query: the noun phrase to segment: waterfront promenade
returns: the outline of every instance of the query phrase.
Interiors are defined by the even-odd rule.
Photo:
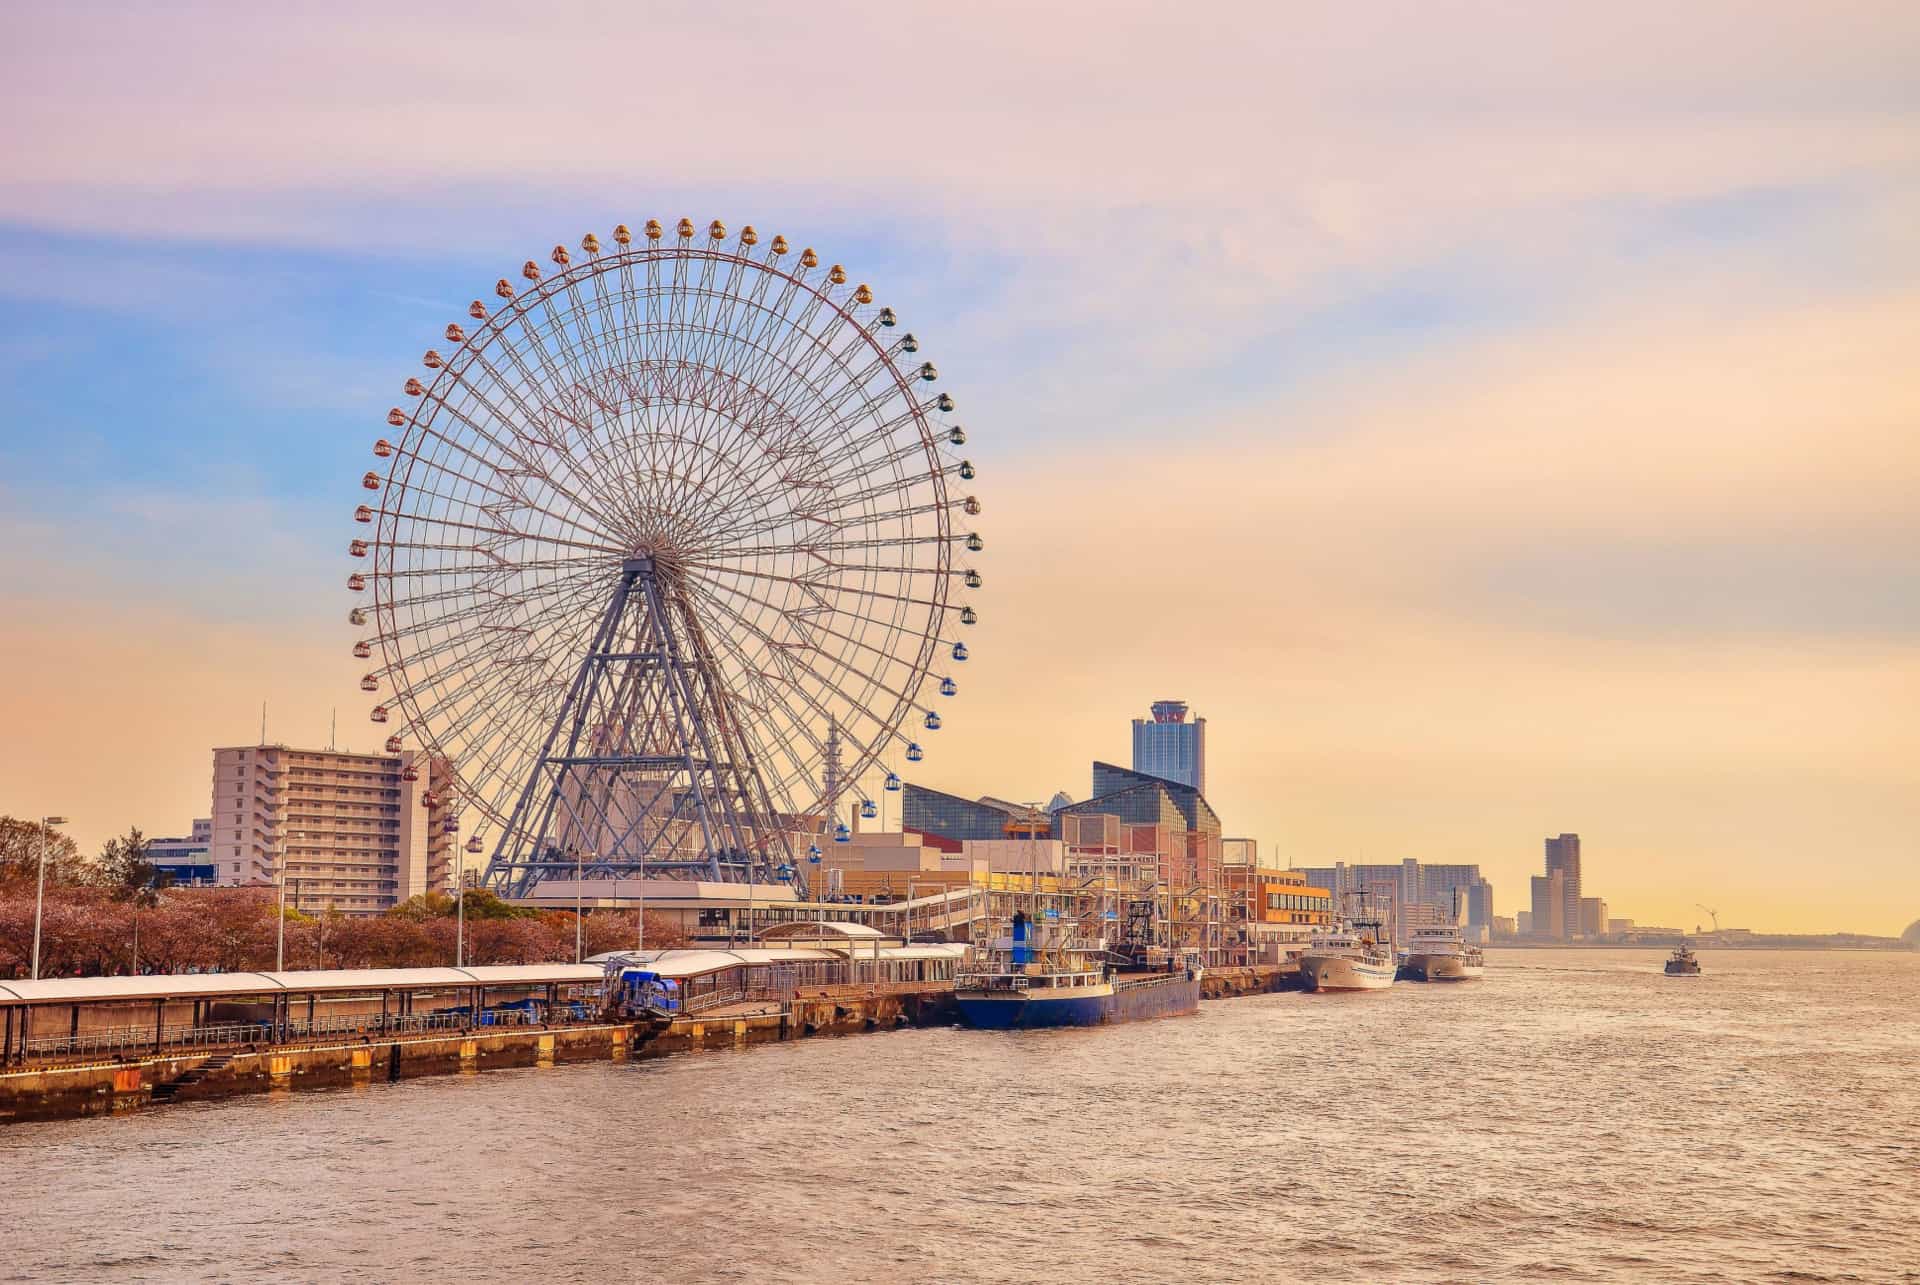
[[[134,1111],[157,1104],[583,1060],[619,1060],[709,1048],[944,1024],[955,1021],[949,969],[922,967],[945,976],[908,979],[854,978],[869,961],[817,962],[811,982],[781,990],[743,986],[735,951],[680,951],[690,980],[681,1014],[615,1021],[601,1007],[602,968],[592,964],[458,969],[367,970],[51,980],[0,984],[7,1054],[0,1066],[0,1123]],[[1291,967],[1269,965],[1209,972],[1202,997],[1216,999],[1283,989],[1295,980]],[[149,1016],[144,1027],[123,1024],[129,1005]],[[759,950],[752,957],[819,952]]]

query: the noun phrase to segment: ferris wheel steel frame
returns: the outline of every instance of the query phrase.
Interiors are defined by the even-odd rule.
[[[556,245],[551,275],[528,260],[523,290],[501,279],[494,308],[477,301],[445,334],[451,353],[426,352],[427,377],[405,382],[416,409],[388,412],[401,440],[375,443],[390,471],[362,478],[381,498],[355,512],[374,532],[348,549],[372,564],[348,583],[373,598],[350,619],[375,628],[354,655],[381,660],[360,686],[394,693],[371,716],[394,727],[389,750],[415,739],[448,764],[484,828],[499,826],[484,882],[513,896],[561,873],[808,883],[791,838],[832,826],[820,774],[830,741],[853,751],[842,781],[855,781],[899,749],[921,758],[909,721],[936,730],[941,716],[923,692],[942,648],[959,664],[968,651],[947,626],[978,619],[970,605],[954,613],[954,584],[981,585],[955,553],[983,546],[955,520],[981,507],[948,487],[976,470],[948,448],[965,444],[950,394],[917,391],[938,378],[892,313],[807,249],[793,259],[779,236],[761,253],[751,226],[730,246],[717,220],[701,245],[685,219],[675,239],[650,220],[641,245],[621,226],[606,250],[589,234],[580,261]]]

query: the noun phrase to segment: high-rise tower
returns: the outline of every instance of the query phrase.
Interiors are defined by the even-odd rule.
[[[1550,877],[1557,873],[1564,876],[1562,913],[1564,924],[1564,936],[1569,939],[1579,936],[1581,920],[1580,905],[1582,889],[1580,837],[1576,834],[1565,833],[1545,839],[1545,874]],[[1536,916],[1536,932],[1540,931]]]
[[[1151,704],[1151,719],[1132,720],[1132,766],[1134,771],[1191,786],[1205,793],[1205,741],[1206,721],[1203,717],[1187,722],[1188,706],[1184,701],[1160,700]]]

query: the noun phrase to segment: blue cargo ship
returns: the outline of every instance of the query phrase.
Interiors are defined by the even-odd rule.
[[[1194,1013],[1198,1008],[1203,970],[1197,961],[1171,958],[1151,967],[1120,969],[1108,964],[1105,942],[1055,938],[1044,942],[1024,915],[1015,915],[1012,937],[992,943],[977,965],[955,978],[955,1001],[966,1024],[981,1029],[1024,1029],[1107,1024]]]

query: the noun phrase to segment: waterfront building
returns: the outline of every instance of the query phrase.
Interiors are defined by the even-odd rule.
[[[1523,933],[1516,918],[1496,915],[1491,918],[1491,937],[1496,940],[1512,938]],[[1530,918],[1530,912],[1520,912]]]
[[[1065,846],[1070,877],[1085,883],[1096,880],[1109,887],[1142,886],[1156,882],[1161,863],[1161,849],[1166,846],[1160,826],[1125,824],[1120,817],[1107,813],[1061,811],[1054,819],[1056,831]]]
[[[1358,908],[1349,902],[1361,891],[1368,892],[1368,912],[1385,918],[1393,907],[1430,906],[1444,913],[1444,922],[1459,922],[1468,940],[1485,941],[1491,934],[1493,888],[1481,875],[1478,864],[1423,863],[1410,858],[1391,864],[1348,864],[1337,862],[1332,866],[1299,868],[1311,883],[1331,889],[1342,912],[1352,913]]]
[[[1064,837],[1069,817],[1114,816],[1122,832],[1123,861],[1132,861],[1150,853],[1151,865],[1141,872],[1163,889],[1170,902],[1169,913],[1177,923],[1175,944],[1203,950],[1209,963],[1221,962],[1226,945],[1225,892],[1221,883],[1221,824],[1218,816],[1197,787],[1098,761],[1093,764],[1092,797],[1054,813],[1055,833]]]
[[[211,818],[193,819],[189,838],[156,838],[148,841],[147,859],[154,868],[157,880],[175,886],[197,886],[215,883],[215,871],[210,853],[212,826]]]
[[[1607,931],[1609,935],[1621,935],[1634,931],[1634,921],[1630,918],[1609,918],[1607,922]]]
[[[263,744],[215,749],[209,856],[219,885],[274,884],[284,859],[289,904],[307,910],[373,915],[430,889],[444,891],[451,887],[451,854],[458,837],[444,833],[450,777],[443,764],[422,753],[363,754]]]
[[[1225,892],[1221,882],[1223,840],[1219,818],[1197,787],[1103,762],[1092,764],[1092,797],[1075,804],[1057,794],[1046,809],[989,796],[971,799],[906,783],[901,793],[903,825],[925,844],[953,856],[955,872],[1007,881],[1031,878],[1036,861],[1043,880],[1061,877],[1085,887],[1120,891],[1157,885],[1177,939],[1173,944],[1204,949],[1210,962],[1219,962],[1226,945]],[[1258,851],[1252,840],[1242,840],[1236,849],[1251,861]]]
[[[1279,963],[1289,944],[1305,943],[1313,933],[1331,925],[1334,918],[1331,890],[1310,885],[1299,870],[1264,868],[1254,864],[1230,864],[1223,867],[1223,881],[1229,897],[1229,918],[1240,926],[1248,948],[1248,963]]]
[[[1568,941],[1581,934],[1582,861],[1580,836],[1576,834],[1563,833],[1544,841],[1545,855],[1545,874],[1550,877],[1557,873],[1562,876],[1562,903],[1559,921],[1563,928],[1551,936]],[[1538,917],[1536,906],[1536,926]]]
[[[1514,918],[1514,934],[1521,937],[1529,937],[1533,935],[1533,918],[1531,910],[1519,910]]]
[[[961,856],[971,862],[982,862],[987,873],[1061,875],[1067,872],[1067,845],[1060,839],[1023,837],[963,841]]]
[[[1256,840],[1244,838],[1221,838],[1221,862],[1223,866],[1254,866],[1258,864],[1258,844]]]
[[[1549,876],[1533,876],[1530,881],[1531,901],[1531,935],[1556,940],[1566,940],[1568,936],[1566,917],[1565,874],[1556,870]]]
[[[1137,829],[1131,839],[1135,851],[1146,850],[1145,843],[1160,857],[1158,879],[1172,890],[1217,886],[1221,861],[1221,826],[1219,818],[1198,788],[1098,761],[1093,764],[1093,792],[1089,799],[1056,812],[1055,820],[1068,815],[1104,814],[1118,817],[1122,823],[1134,827],[1151,827],[1152,833]]]
[[[1604,937],[1608,931],[1608,905],[1603,899],[1596,897],[1582,897],[1580,903],[1580,913],[1581,935],[1593,938]]]
[[[1188,723],[1188,706],[1184,701],[1160,700],[1150,706],[1151,718],[1132,720],[1132,765],[1135,772],[1179,783],[1204,793],[1206,788],[1205,751],[1206,720],[1199,717]]]
[[[903,784],[901,795],[902,829],[947,842],[936,845],[958,850],[957,845],[966,840],[986,840],[1006,838],[1010,832],[1009,827],[1027,811],[1022,806],[988,798],[973,800],[909,783]]]

